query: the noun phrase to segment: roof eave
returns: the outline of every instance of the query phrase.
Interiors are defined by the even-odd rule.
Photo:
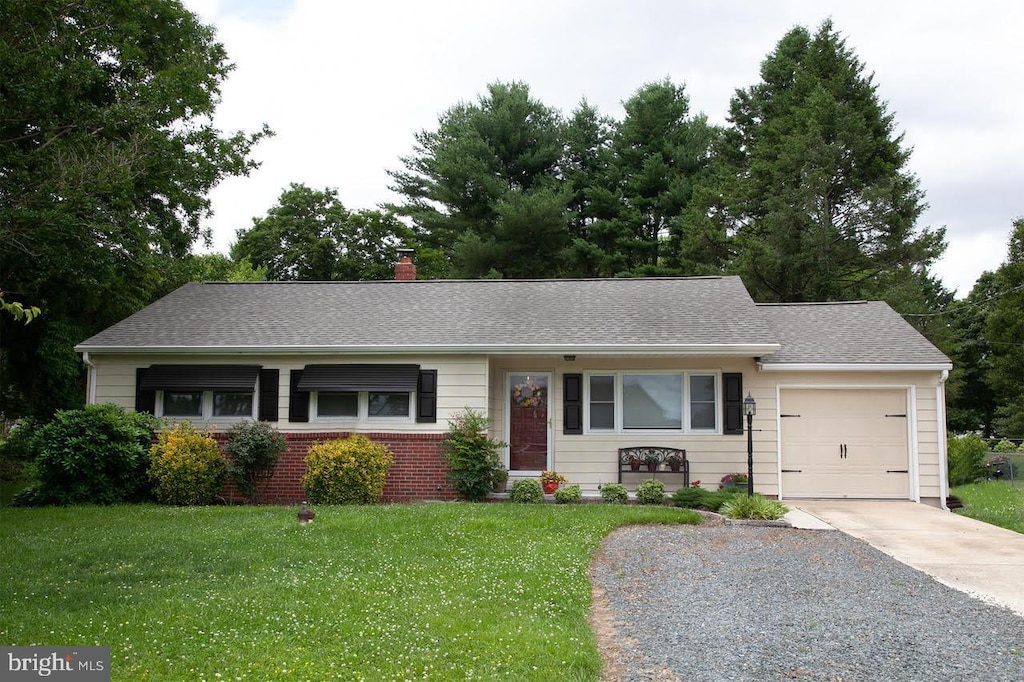
[[[947,371],[952,369],[952,363],[796,363],[773,362],[758,362],[759,371],[791,371],[802,372],[825,371],[837,371],[852,372],[856,371],[891,372],[924,371]]]
[[[341,345],[319,346],[293,345],[260,346],[107,346],[80,344],[74,347],[76,352],[97,355],[107,354],[152,355],[193,354],[299,355],[326,354],[380,355],[415,354],[499,354],[522,355],[569,354],[607,355],[659,355],[734,356],[756,357],[777,352],[781,345],[774,343],[751,343],[747,344],[543,344],[525,345],[521,344],[401,345]]]

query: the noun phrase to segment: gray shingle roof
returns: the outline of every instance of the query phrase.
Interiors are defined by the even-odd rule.
[[[395,350],[399,348],[509,350],[547,347],[581,351],[589,347],[609,350],[653,346],[699,353],[690,346],[754,346],[752,354],[767,353],[777,348],[776,336],[737,277],[581,280],[428,280],[424,281],[189,283],[130,317],[78,345],[80,351],[225,348],[278,349],[294,348]]]
[[[793,364],[920,364],[935,365],[950,364],[949,359],[883,301],[804,304],[758,304],[758,311],[774,330],[782,345],[781,350],[762,359],[765,365]]]

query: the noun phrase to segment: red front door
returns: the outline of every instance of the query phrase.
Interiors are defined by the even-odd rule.
[[[548,460],[550,393],[550,375],[545,373],[514,373],[509,375],[507,403],[509,412],[509,429],[510,471],[540,471],[548,468]]]

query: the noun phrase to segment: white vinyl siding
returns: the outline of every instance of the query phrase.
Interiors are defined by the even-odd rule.
[[[379,432],[384,424],[389,432],[410,432],[439,433],[448,430],[450,419],[467,407],[486,413],[488,409],[488,359],[484,357],[437,355],[421,356],[404,355],[388,358],[388,362],[420,364],[421,369],[437,369],[437,418],[435,423],[417,423],[412,419],[390,418],[363,424],[350,422],[345,428],[354,432]],[[90,354],[89,360],[95,367],[95,403],[114,403],[130,410],[135,406],[136,369],[156,364],[224,364],[224,357],[216,354],[130,354],[118,355]],[[278,412],[279,420],[271,425],[283,432],[321,432],[330,424],[314,419],[312,410],[309,422],[288,422],[290,370],[301,370],[308,364],[366,363],[367,357],[359,355],[267,355],[246,356],[244,362],[279,371]],[[222,421],[214,420],[209,426],[220,429]]]

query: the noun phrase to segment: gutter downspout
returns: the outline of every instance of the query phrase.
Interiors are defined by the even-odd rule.
[[[948,433],[946,425],[945,384],[949,375],[949,370],[943,370],[936,388],[937,411],[938,425],[942,428],[937,431],[938,440],[940,495],[940,508],[946,511],[950,511],[946,503],[949,492],[948,485],[948,460],[947,443]]]
[[[95,404],[96,400],[96,367],[90,360],[88,351],[82,352],[82,361],[87,367],[87,389],[86,404]]]

